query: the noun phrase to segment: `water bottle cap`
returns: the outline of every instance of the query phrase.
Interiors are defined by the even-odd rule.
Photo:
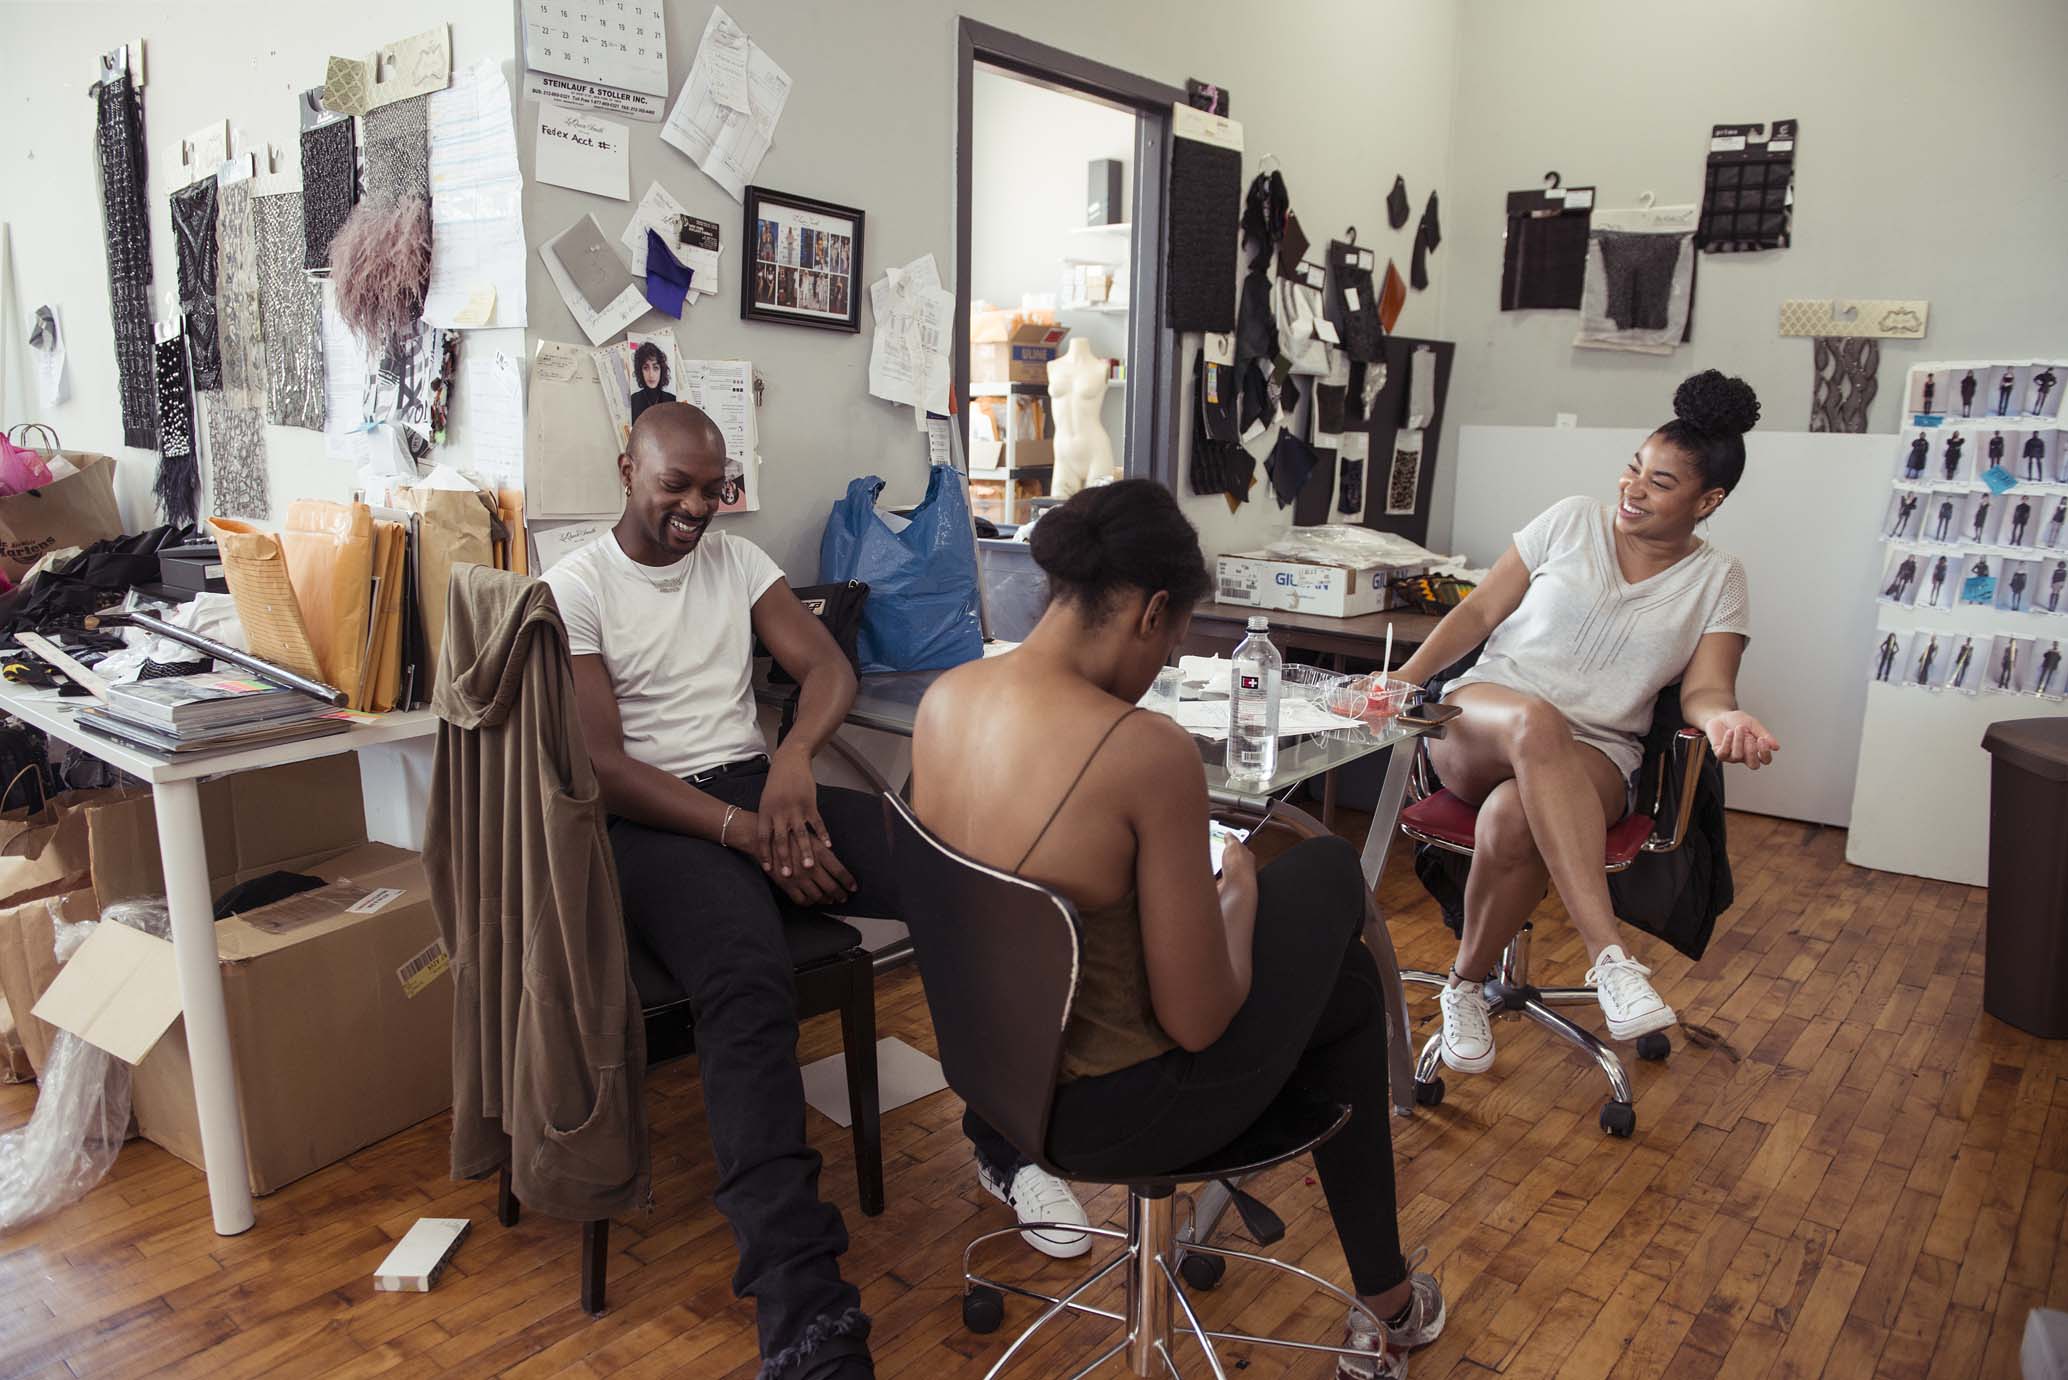
[[[1247,620],[1247,629],[1251,632],[1267,632],[1269,628],[1268,618],[1262,615],[1250,615]]]

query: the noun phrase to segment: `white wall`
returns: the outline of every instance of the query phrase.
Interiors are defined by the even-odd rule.
[[[0,216],[10,223],[13,242],[12,297],[24,313],[47,301],[56,306],[68,335],[69,401],[48,410],[39,405],[19,322],[5,319],[7,376],[0,379],[0,419],[49,421],[67,447],[113,454],[125,523],[133,530],[159,521],[150,493],[159,457],[123,446],[94,141],[95,105],[88,95],[99,54],[124,41],[146,40],[144,105],[154,301],[163,317],[177,289],[176,251],[169,221],[170,151],[183,136],[226,116],[251,147],[277,146],[283,174],[299,171],[297,93],[322,82],[329,55],[363,55],[384,43],[449,21],[456,67],[493,56],[511,75],[516,33],[510,0],[457,0],[432,8],[402,0],[365,0],[334,11],[239,0],[185,0],[180,4],[0,0],[0,186],[7,189]],[[273,519],[296,497],[346,498],[354,482],[350,466],[326,459],[321,433],[271,425],[265,428]],[[456,396],[450,445],[440,457],[463,463],[467,455],[467,404],[463,387]],[[522,350],[518,331],[469,332],[469,347]]]
[[[956,19],[961,13],[1180,88],[1188,75],[1227,85],[1247,139],[1246,170],[1275,152],[1308,235],[1321,241],[1355,223],[1364,242],[1406,263],[1412,230],[1387,230],[1382,199],[1399,171],[1418,200],[1435,184],[1446,194],[1456,15],[1451,6],[1393,0],[1268,12],[1235,0],[1137,0],[1127,4],[1066,0],[1035,7],[998,0],[875,0],[865,5],[741,0],[725,8],[789,73],[796,83],[758,183],[866,210],[865,278],[929,251],[954,276]],[[691,309],[678,334],[690,357],[752,358],[767,381],[760,423],[764,512],[732,520],[800,580],[816,575],[819,538],[829,506],[853,476],[876,471],[893,483],[887,500],[915,501],[925,475],[910,413],[867,395],[868,311],[861,337],[738,319],[739,205],[658,137],[656,126],[634,126],[631,166],[634,198],[657,176],[693,212],[725,226],[721,294]],[[589,211],[613,238],[634,207],[556,187],[528,187],[527,228],[535,245]],[[1220,498],[1186,499],[1210,553],[1254,545],[1287,519],[1266,496],[1232,519]],[[708,4],[679,0],[668,7],[671,83],[680,86],[709,13]],[[535,253],[530,278],[532,339],[579,340]],[[1438,289],[1411,296],[1401,329],[1422,335],[1435,332]],[[520,131],[533,117],[529,101],[521,102]],[[532,140],[519,137],[528,175]]]
[[[1712,366],[1746,377],[1761,394],[1766,426],[1789,431],[1808,425],[1811,342],[1777,337],[1778,305],[1785,297],[1917,297],[1931,300],[1929,335],[1923,342],[1885,342],[1870,430],[1892,430],[1905,369],[1918,360],[2060,352],[2068,263],[2060,248],[2068,201],[2059,143],[2068,123],[2068,6],[2057,0],[1982,0],[1954,8],[1927,0],[1751,0],[1726,6],[1655,0],[1530,4],[1515,0],[1468,0],[1461,10],[1452,171],[1435,271],[1444,292],[1443,333],[1459,341],[1450,414],[1455,423],[1550,425],[1556,412],[1577,412],[1582,426],[1650,426],[1669,417],[1672,388],[1689,373]],[[1702,257],[1692,343],[1666,358],[1572,349],[1576,313],[1498,311],[1505,196],[1557,168],[1571,185],[1599,184],[1599,206],[1629,206],[1646,189],[1665,202],[1698,201],[1710,125],[1800,118],[1793,247],[1773,252]],[[1450,477],[1439,475],[1433,532],[1450,528]]]
[[[1025,293],[1057,293],[1064,258],[1127,264],[1131,237],[1127,232],[1071,233],[1086,225],[1087,164],[1096,159],[1118,159],[1123,165],[1123,192],[1132,187],[1135,116],[1130,112],[980,67],[973,92],[972,297],[1002,307],[1017,307]],[[1128,315],[1075,310],[1062,312],[1057,319],[1101,358],[1127,358]],[[1108,390],[1101,419],[1118,458],[1124,453],[1126,389]]]

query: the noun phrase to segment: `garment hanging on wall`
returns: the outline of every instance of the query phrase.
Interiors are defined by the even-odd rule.
[[[1535,189],[1508,193],[1500,304],[1503,311],[1538,309],[1578,309],[1581,305],[1588,253],[1593,187],[1548,192]]]
[[[430,197],[428,129],[428,95],[398,101],[369,111],[364,117],[365,197],[370,201]]]
[[[328,269],[330,241],[349,214],[357,198],[356,145],[353,119],[345,118],[300,132],[303,206],[304,267],[310,270]]]
[[[1357,247],[1353,241],[1331,241],[1328,252],[1328,286],[1325,296],[1328,317],[1338,332],[1344,350],[1353,361],[1368,362],[1380,358],[1384,334],[1372,277],[1376,258],[1371,250]]]
[[[319,283],[305,272],[304,193],[290,192],[253,198],[254,226],[257,244],[260,314],[265,345],[266,411],[270,423],[323,431],[326,414]]]
[[[1312,446],[1288,429],[1280,431],[1266,464],[1266,471],[1279,507],[1284,508],[1292,504],[1319,462],[1319,457]]]
[[[1190,487],[1195,494],[1223,493],[1236,503],[1244,501],[1254,476],[1254,461],[1240,445],[1236,419],[1236,388],[1232,364],[1217,361],[1211,355],[1232,355],[1233,343],[1223,337],[1224,344],[1217,350],[1211,343],[1204,344],[1194,360],[1193,399],[1194,422],[1189,472]]]
[[[141,97],[126,72],[96,85],[96,146],[103,211],[113,331],[125,445],[142,448],[155,448],[155,345],[150,296],[151,270],[149,223],[144,203],[147,170]],[[12,189],[19,196],[31,196],[30,188]]]
[[[232,406],[225,395],[208,399],[203,409],[209,477],[209,510],[213,515],[264,520],[270,516],[263,414],[258,409]]]
[[[1245,262],[1237,324],[1235,366],[1242,396],[1241,425],[1246,436],[1253,426],[1270,424],[1276,416],[1276,384],[1280,350],[1272,287],[1277,245],[1288,222],[1288,196],[1282,177],[1276,171],[1257,174],[1247,190],[1241,224]]]
[[[1714,125],[1706,167],[1701,219],[1694,245],[1705,252],[1738,252],[1789,247],[1792,234],[1792,180],[1798,121],[1788,119],[1775,121],[1768,137],[1764,125]]]
[[[1241,151],[1178,134],[1174,123],[1165,251],[1165,307],[1168,327],[1174,331],[1229,332],[1235,327],[1238,225],[1242,210]]]
[[[183,333],[155,342],[156,420],[161,458],[153,491],[166,522],[191,525],[198,516],[199,472],[194,443],[193,400],[188,381],[187,342]]]
[[[1437,365],[1436,351],[1431,347],[1419,346],[1414,348],[1409,358],[1409,380],[1407,416],[1402,429],[1419,432],[1429,425],[1435,413],[1435,388]]]
[[[217,227],[219,344],[224,400],[232,409],[261,409],[264,404],[266,384],[265,346],[262,331],[257,263],[257,247],[251,179],[247,178],[219,186]]]
[[[1689,334],[1695,256],[1691,245],[1698,212],[1694,205],[1596,212],[1593,217],[1580,324],[1575,345],[1659,354],[1670,353]]]
[[[218,286],[217,179],[213,174],[171,194],[171,219],[176,241],[179,303],[184,320],[194,387],[197,391],[215,391],[222,387],[217,298]]]
[[[1411,205],[1403,177],[1398,175],[1387,198],[1389,222],[1392,228],[1397,230],[1405,226],[1411,210]]]
[[[1429,283],[1427,256],[1437,248],[1441,241],[1437,194],[1432,191],[1429,196],[1421,219],[1417,227],[1415,243],[1411,259],[1410,284],[1416,290],[1426,289]]]

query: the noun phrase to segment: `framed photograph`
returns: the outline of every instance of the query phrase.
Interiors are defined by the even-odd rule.
[[[742,275],[741,318],[860,332],[859,276],[863,249],[863,211],[749,185],[745,198],[743,241],[750,249],[748,269]]]

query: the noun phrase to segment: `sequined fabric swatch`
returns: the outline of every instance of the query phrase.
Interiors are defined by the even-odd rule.
[[[430,194],[428,130],[428,96],[402,100],[368,112],[363,118],[365,149],[365,190],[367,200],[403,199],[413,196],[428,198]]]
[[[141,98],[126,74],[96,86],[97,116],[96,143],[102,198],[113,329],[125,445],[156,448],[155,344],[150,296],[151,260],[148,219],[144,205],[147,171]]]
[[[213,515],[262,520],[270,517],[263,415],[257,409],[231,406],[224,397],[209,398],[204,408],[206,452],[208,457],[210,510]]]
[[[217,180],[211,175],[171,194],[171,221],[176,241],[179,303],[185,325],[194,388],[198,391],[213,391],[222,388],[217,309],[218,258],[217,243]]]
[[[304,193],[290,192],[253,198],[253,210],[257,247],[261,333],[265,342],[266,416],[272,424],[322,431],[326,414],[321,336],[321,299],[319,286],[303,269]]]
[[[262,332],[252,189],[249,179],[218,188],[218,319],[224,400],[231,409],[262,408],[265,396],[265,347]]]
[[[154,490],[167,522],[193,523],[197,518],[198,466],[193,433],[193,400],[188,381],[186,336],[180,335],[156,342],[157,422],[161,460]]]
[[[301,153],[304,249],[303,267],[312,270],[328,269],[330,242],[351,211],[356,199],[356,147],[353,121],[349,118],[300,132]]]

